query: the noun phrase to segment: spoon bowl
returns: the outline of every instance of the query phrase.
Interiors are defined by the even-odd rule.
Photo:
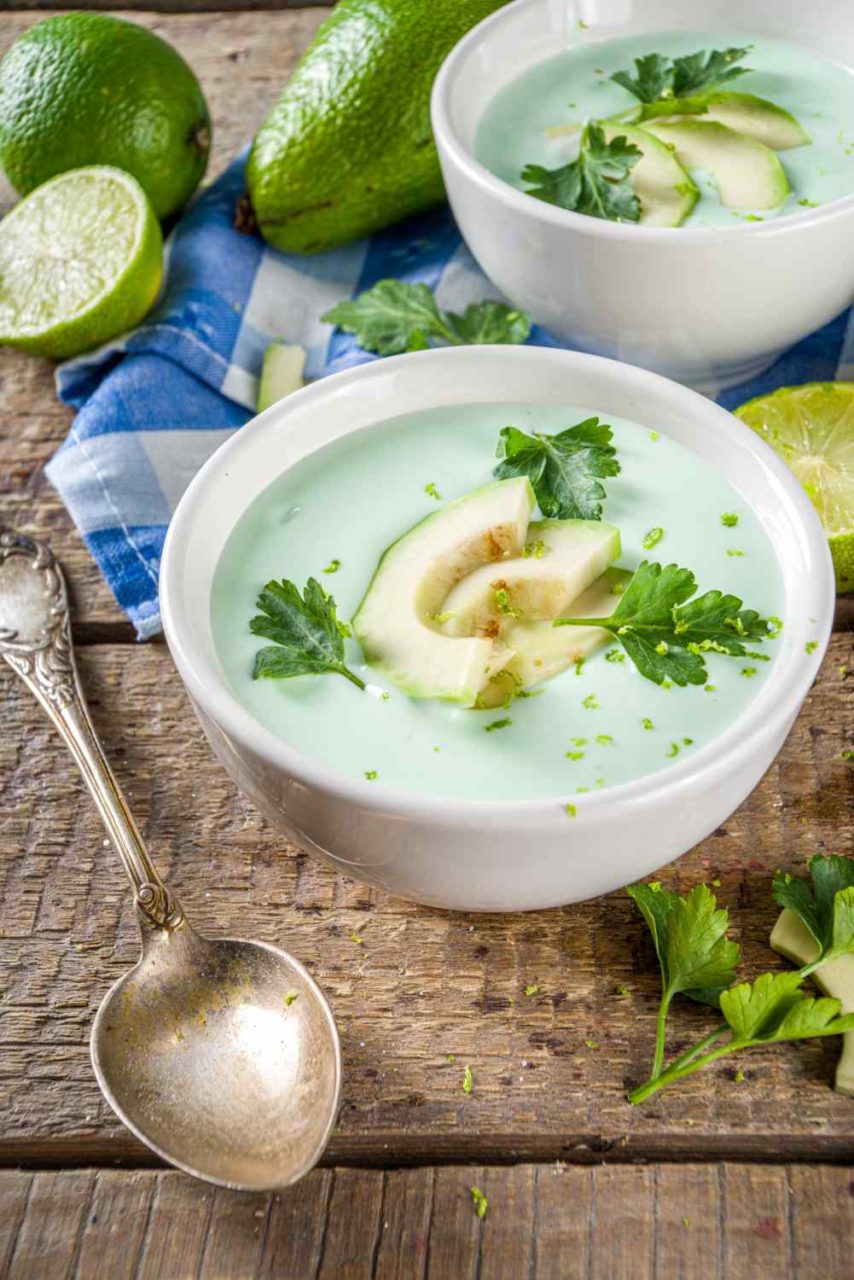
[[[327,1142],[339,1105],[341,1067],[338,1041],[328,1004],[306,970],[288,954],[269,945],[237,939],[207,940],[185,922],[173,932],[167,947],[146,938],[140,963],[114,984],[102,1003],[91,1032],[91,1053],[96,1076],[108,1102],[127,1127],[152,1149],[175,1166],[220,1185],[243,1189],[283,1187],[297,1180],[315,1164]]]

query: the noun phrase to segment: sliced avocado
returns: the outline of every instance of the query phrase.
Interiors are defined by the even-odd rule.
[[[503,650],[495,651],[495,640],[487,637],[450,637],[438,630],[441,606],[457,582],[486,563],[520,555],[523,548],[535,494],[525,477],[493,482],[447,505],[412,528],[385,551],[351,625],[368,661],[411,697],[444,699],[471,706],[482,686],[507,657]]]
[[[304,369],[306,354],[304,348],[298,345],[288,345],[273,343],[266,348],[263,358],[262,370],[259,383],[256,408],[259,413],[304,385]]]
[[[785,150],[809,144],[812,140],[795,117],[769,100],[750,94],[726,91],[720,91],[687,100],[687,104],[701,112],[703,122],[717,122],[749,137],[776,151]],[[693,112],[683,115],[677,110],[665,117],[669,120],[691,120]],[[671,104],[675,107],[679,101],[674,99]]]
[[[529,621],[555,618],[620,555],[620,531],[614,526],[601,521],[567,520],[545,520],[528,525],[525,553],[514,559],[484,565],[460,581],[441,604],[442,633],[451,636],[480,635],[496,638],[503,624],[515,619]]]
[[[699,197],[699,189],[677,159],[672,150],[647,131],[627,125],[607,125],[605,133],[608,142],[618,136],[624,136],[642,152],[642,157],[631,171],[632,182],[641,205],[640,225],[674,227],[679,225],[691,211]]]
[[[510,619],[502,629],[501,640],[512,654],[501,668],[482,689],[478,705],[485,707],[501,706],[521,690],[536,687],[587,656],[612,639],[609,632],[597,627],[573,628],[554,626],[552,620],[531,621]],[[610,568],[575,599],[569,602],[561,612],[566,616],[604,617],[613,612],[616,604],[615,594],[624,587],[632,575],[628,571]],[[564,634],[574,631],[575,635]]]
[[[725,207],[755,209],[772,209],[782,204],[790,193],[788,178],[776,153],[768,147],[722,124],[693,118],[682,121],[660,120],[646,122],[643,128],[673,148],[680,163],[688,169],[701,168],[711,173],[718,187],[721,202]]]
[[[783,909],[772,931],[770,941],[772,948],[800,967],[813,962],[818,952],[818,945],[805,925],[789,909]],[[816,985],[828,996],[840,1000],[842,1014],[854,1012],[854,955],[848,954],[821,966],[811,976]],[[848,1032],[842,1036],[843,1046],[836,1070],[835,1085],[836,1090],[854,1097],[854,1032]]]

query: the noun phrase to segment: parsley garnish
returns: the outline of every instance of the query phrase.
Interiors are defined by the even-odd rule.
[[[819,947],[818,956],[803,972],[809,973],[825,963],[854,950],[854,860],[845,857],[815,855],[808,863],[812,883],[778,871],[772,882],[772,892],[777,903],[793,912],[807,928]]]
[[[690,601],[697,589],[695,576],[689,569],[643,561],[630,581],[613,614],[609,618],[586,619],[556,619],[554,626],[573,625],[598,626],[610,631],[624,648],[643,676],[662,686],[669,680],[680,686],[705,684],[707,677],[704,655],[708,650],[742,658],[748,654],[743,641],[761,641],[770,635],[769,623],[752,610],[744,610],[738,597],[712,590]]]
[[[733,986],[740,948],[727,939],[728,913],[719,907],[709,887],[701,884],[684,897],[664,890],[657,884],[639,884],[627,889],[650,927],[660,964],[663,984],[651,1078],[629,1095],[631,1103],[641,1103],[653,1093],[736,1051],[762,1044],[844,1033],[854,1028],[854,1014],[840,1016],[840,1001],[803,996],[801,985],[805,978],[826,961],[854,952],[854,860],[819,856],[809,862],[813,885],[778,873],[774,881],[774,894],[780,904],[795,912],[811,932],[820,949],[817,958],[796,972],[763,973],[753,982]],[[667,1014],[672,998],[678,992],[720,1009],[725,1021],[663,1068]]]
[[[287,580],[268,582],[257,598],[257,608],[262,611],[250,621],[250,629],[254,634],[273,641],[273,645],[262,648],[255,656],[253,678],[289,678],[301,675],[334,672],[344,676],[360,689],[365,690],[365,683],[345,666],[343,624],[338,621],[334,599],[326,593],[316,579],[309,578],[302,596],[294,583]]]
[[[324,314],[320,319],[354,335],[362,349],[382,355],[391,355],[425,348],[436,342],[451,345],[524,343],[530,333],[531,321],[525,312],[493,300],[470,304],[462,315],[440,310],[431,289],[425,283],[410,283],[385,278],[352,300],[343,301]]]
[[[491,732],[499,730],[512,724],[512,718],[506,717],[491,722],[483,727],[486,732]]]
[[[750,52],[751,46],[739,48],[733,47],[725,50],[701,51],[673,59],[654,52],[634,60],[634,76],[628,71],[617,71],[610,78],[645,104],[653,104],[663,99],[684,98],[732,80],[746,73],[750,68],[735,65]]]
[[[620,467],[612,441],[611,427],[594,416],[555,435],[540,433],[529,435],[512,426],[502,429],[497,451],[498,463],[493,474],[501,479],[523,476],[529,477],[542,514],[548,519],[601,519],[605,490],[599,479],[619,474]]]
[[[607,143],[602,125],[595,121],[590,121],[582,128],[579,153],[576,159],[559,168],[549,169],[541,165],[529,164],[522,170],[521,179],[530,186],[527,194],[565,209],[608,220],[638,222],[641,211],[640,202],[632,186],[631,171],[643,154],[621,134]]]

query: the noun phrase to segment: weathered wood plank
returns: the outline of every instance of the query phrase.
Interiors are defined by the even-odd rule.
[[[203,930],[241,933],[288,945],[306,961],[330,995],[342,1033],[345,1064],[344,1104],[329,1160],[371,1164],[473,1160],[727,1157],[846,1160],[854,1156],[854,1105],[829,1089],[837,1046],[831,1041],[754,1051],[743,1060],[744,1084],[725,1063],[636,1109],[626,1105],[625,1085],[640,1078],[651,1054],[658,981],[645,930],[627,898],[619,894],[571,908],[523,915],[468,916],[422,909],[342,878],[285,844],[236,793],[207,748],[163,647],[96,647],[82,652],[80,665],[98,726],[161,866]],[[0,1158],[12,1161],[151,1159],[114,1119],[99,1094],[88,1062],[88,1032],[104,991],[136,957],[138,945],[125,887],[81,784],[35,704],[4,668],[0,678],[5,730],[0,737],[0,977]],[[718,832],[661,876],[680,889],[716,877],[744,947],[746,972],[781,963],[766,946],[776,912],[768,890],[775,867],[796,868],[814,851],[854,848],[854,773],[841,756],[850,743],[854,690],[852,636],[839,636],[782,755],[749,800]],[[673,1050],[708,1025],[708,1014],[686,1002],[674,1011]],[[474,1092],[461,1090],[464,1064],[473,1066]],[[540,991],[525,998],[524,986],[535,981]]]
[[[10,1280],[33,1280],[37,1277],[48,1277],[52,1280],[70,1280],[75,1270],[82,1227],[87,1215],[97,1176],[93,1170],[76,1170],[58,1174],[38,1173],[32,1179],[24,1215],[19,1228],[7,1270],[2,1274]]]
[[[601,1278],[605,1280],[774,1280],[847,1280],[854,1241],[854,1202],[851,1171],[844,1168],[690,1165],[679,1168],[520,1166],[513,1168],[445,1167],[414,1170],[331,1170],[314,1172],[296,1186],[278,1193],[248,1196],[212,1190],[170,1171],[8,1174],[0,1185],[2,1204],[26,1205],[12,1269],[0,1272],[32,1280],[74,1275],[74,1280],[112,1280],[127,1275],[157,1276],[159,1280],[282,1280],[315,1280],[322,1275],[380,1280],[392,1274],[411,1280],[497,1280]],[[476,1218],[469,1189],[474,1181],[490,1190],[485,1219]],[[392,1206],[406,1203],[419,1230],[403,1230]],[[89,1212],[82,1248],[76,1223]],[[126,1252],[120,1250],[121,1222],[127,1234]]]

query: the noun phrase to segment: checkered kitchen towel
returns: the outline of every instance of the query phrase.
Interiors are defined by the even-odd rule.
[[[163,299],[142,327],[56,370],[59,397],[79,409],[68,438],[47,467],[50,475],[114,594],[144,640],[159,631],[158,584],[159,561],[169,519],[186,485],[215,448],[252,416],[263,352],[271,340],[302,344],[307,351],[306,374],[310,380],[375,358],[319,319],[331,306],[387,277],[425,282],[436,290],[440,305],[455,310],[498,293],[473,262],[447,209],[442,208],[350,246],[311,258],[285,255],[232,228],[234,207],[244,187],[241,157],[201,197],[179,222],[167,246],[168,277]],[[854,376],[854,323],[849,312],[789,351],[761,378],[718,397],[727,408],[779,385]],[[557,345],[543,330],[535,329],[529,341],[541,345]]]

